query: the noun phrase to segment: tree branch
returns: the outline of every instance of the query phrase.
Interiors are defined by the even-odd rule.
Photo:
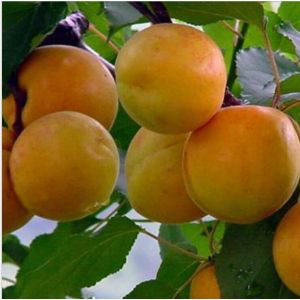
[[[162,2],[150,2],[150,5],[156,16],[159,21],[159,23],[172,23],[172,21],[167,10],[165,6]]]
[[[140,2],[127,2],[132,6],[148,19],[151,23],[155,24],[160,22],[157,16],[151,12],[151,11],[144,3]]]

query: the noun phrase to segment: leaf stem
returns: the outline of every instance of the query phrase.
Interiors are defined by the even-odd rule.
[[[149,232],[143,228],[142,228],[141,232],[150,237],[156,240],[160,243],[179,253],[183,254],[192,258],[197,261],[198,261],[202,262],[208,260],[204,257],[202,257],[198,255],[184,249],[168,241]]]
[[[14,280],[7,277],[2,276],[2,280],[4,280],[10,283],[15,284],[16,284],[16,280],[15,282]]]
[[[172,299],[174,299],[187,287],[200,271],[208,266],[212,264],[212,262],[210,261],[206,261],[201,264],[200,264],[193,274],[181,285],[173,296]]]
[[[88,29],[91,32],[97,35],[100,39],[104,41],[117,53],[118,53],[120,49],[119,49],[117,45],[113,43],[111,39],[108,39],[108,37],[98,30],[94,25],[90,23]]]
[[[243,35],[229,24],[225,21],[221,21],[221,23],[223,26],[234,34],[242,39],[244,39]]]
[[[210,234],[205,223],[201,218],[199,221],[199,223],[202,225],[203,229],[203,230],[207,238],[209,238]]]
[[[268,55],[271,65],[272,71],[274,78],[276,87],[274,93],[272,104],[272,107],[276,108],[278,106],[280,99],[281,92],[280,87],[280,76],[279,72],[275,58],[272,48],[270,40],[268,35],[266,29],[263,29],[263,33],[264,39],[266,46]]]
[[[236,78],[236,69],[235,62],[237,53],[241,50],[249,27],[249,24],[247,23],[243,23],[242,28],[240,33],[242,37],[239,36],[235,47],[233,52],[231,62],[230,69],[229,71],[227,84],[230,89],[231,89],[233,85]]]

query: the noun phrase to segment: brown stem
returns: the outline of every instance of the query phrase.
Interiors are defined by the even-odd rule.
[[[89,26],[88,30],[93,33],[97,35],[100,39],[104,41],[117,53],[118,53],[120,49],[111,41],[113,40],[108,39],[106,35],[105,35],[96,28],[93,24],[89,24]]]
[[[224,27],[230,31],[235,35],[238,37],[241,37],[239,38],[244,39],[243,35],[229,24],[225,21],[221,21],[221,23]]]
[[[279,72],[275,58],[272,48],[270,40],[268,35],[265,29],[263,29],[263,34],[267,50],[268,55],[271,65],[276,87],[275,90],[272,103],[272,107],[276,108],[279,105],[281,92],[280,85],[280,76]]]
[[[149,8],[143,3],[139,2],[128,2],[128,3],[141,13],[144,16],[153,24],[160,23],[160,22],[157,16],[153,14]]]
[[[167,10],[165,6],[162,2],[150,2],[150,5],[160,23],[172,23],[172,21]]]
[[[15,111],[15,120],[12,126],[13,126],[13,130],[15,131],[16,135],[18,135],[22,132],[23,128],[22,113],[23,107],[24,107],[26,103],[27,97],[26,93],[20,89],[18,84],[17,75],[15,72],[10,79],[8,83],[10,89],[14,99],[15,103],[16,110]]]
[[[200,271],[208,266],[212,264],[212,262],[210,261],[206,261],[201,264],[200,264],[193,274],[181,285],[173,296],[172,299],[174,299],[187,287]]]
[[[214,236],[217,228],[220,222],[221,221],[217,220],[214,225],[210,233],[209,240],[209,245],[211,254],[214,255],[216,252],[215,245],[215,241]]]

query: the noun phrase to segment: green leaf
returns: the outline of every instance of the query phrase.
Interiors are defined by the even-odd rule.
[[[295,100],[297,101],[293,101],[286,103],[286,105],[283,109],[284,112],[290,116],[300,125],[300,100]]]
[[[3,299],[14,299],[16,298],[15,293],[16,286],[14,285],[12,286],[7,287],[3,289],[2,290],[2,295]]]
[[[65,229],[62,228],[52,234],[38,237],[32,244],[29,255],[23,264],[17,276],[18,281],[16,290],[18,298],[64,298],[75,293],[81,288],[93,285],[107,276],[116,272],[122,268],[126,261],[126,258],[140,230],[140,228],[127,218],[123,217],[117,217],[111,219],[101,231],[93,235],[86,233],[66,235]]]
[[[137,23],[147,21],[139,11],[138,11],[131,5],[127,2],[104,2],[104,13],[106,16],[109,22],[112,33],[125,26],[126,26]]]
[[[199,262],[192,258],[183,254],[181,254],[171,251],[166,254],[162,262],[158,271],[156,279],[150,281],[144,282],[135,287],[135,289],[124,298],[165,298],[167,299],[174,298],[174,296],[179,296],[184,298],[188,298],[190,296],[188,295],[189,289],[187,288],[182,292],[177,295],[178,291],[188,280],[198,267]]]
[[[20,240],[15,236],[13,235],[8,235],[3,237],[2,246],[2,250],[5,255],[10,258],[13,262],[19,266],[20,266],[29,253],[29,248],[26,246],[21,244]]]
[[[295,47],[296,51],[298,57],[300,57],[300,32],[295,29],[291,23],[282,23],[278,28],[278,32],[279,32],[284,36],[291,40],[291,41]]]
[[[173,292],[172,288],[167,285],[164,283],[162,283],[157,280],[151,280],[149,281],[143,282],[137,286],[136,286],[134,290],[124,297],[124,299],[171,299]]]
[[[130,143],[132,139],[138,130],[139,130],[140,126],[131,119],[125,111],[122,106],[119,106],[119,108],[117,116],[113,126],[111,130],[111,133],[118,147],[119,148],[125,151],[127,150]]]
[[[223,246],[221,254],[216,257],[216,270],[217,276],[221,289],[222,298],[277,298],[278,292],[276,288],[281,284],[273,265],[272,256],[272,242],[274,229],[272,225],[267,222],[261,222],[253,225],[229,225],[226,231],[223,242]]]
[[[242,88],[242,97],[253,104],[268,105],[273,96],[275,89],[275,84],[270,62],[267,54],[264,49],[256,48],[252,48],[248,49],[242,50],[237,54],[237,73],[240,84]],[[274,53],[281,80],[288,78],[294,74],[300,72],[300,67],[296,64],[289,60],[279,53]],[[288,95],[282,95],[282,99],[286,100],[290,99]]]
[[[17,68],[31,49],[33,49],[41,39],[35,39],[35,43],[32,42],[36,37],[40,36],[40,37],[48,32],[56,25],[58,21],[64,17],[67,11],[67,6],[65,2],[6,2],[3,2],[2,13],[3,18],[2,22],[3,50],[3,54],[2,58],[3,64],[2,74],[3,93],[4,98],[8,93],[8,88],[7,84],[11,75]]]
[[[207,257],[211,256],[209,245],[209,241],[205,232],[202,224],[191,223],[187,223],[185,224],[181,224],[180,227],[184,235],[190,243],[196,247],[197,249],[197,253],[202,256]],[[225,224],[221,222],[220,222],[214,235],[214,239],[215,239],[217,243],[221,244],[225,229]],[[208,221],[210,222],[205,222],[205,225],[209,233],[212,229],[215,224],[216,221]]]
[[[282,283],[278,276],[273,263],[272,248],[274,232],[278,224],[287,211],[297,200],[299,191],[297,189],[284,207],[270,217],[260,222],[248,225],[239,225],[229,224],[226,230],[223,240],[222,252],[216,256],[216,273],[220,287],[222,298],[278,298],[282,290]]]
[[[228,72],[231,64],[231,63],[234,46],[233,44],[234,34],[229,30],[220,22],[216,23],[214,23],[203,26],[203,30],[216,42],[222,51],[225,61],[227,70]],[[228,25],[234,26],[234,21],[228,21]]]
[[[253,24],[257,26],[262,29],[263,27],[263,20],[264,14],[262,5],[256,2],[188,2],[164,2],[165,6],[166,6],[171,17],[190,23],[198,25],[202,25],[216,22],[216,21],[232,19],[239,19],[248,23]]]
[[[186,255],[172,252],[174,253],[169,252],[164,258],[158,271],[157,276],[157,280],[166,284],[173,288],[173,294],[172,299],[177,292],[188,280],[193,274],[196,270],[199,265],[199,262],[192,258]],[[188,291],[190,290],[188,289],[185,291],[185,295],[181,295],[185,298],[189,298]]]
[[[300,11],[300,7],[299,2],[296,2],[282,1],[280,6],[278,10],[278,14],[281,18],[281,19],[285,21],[289,21],[296,29],[300,30],[300,17],[299,19]]]
[[[278,15],[273,12],[266,11],[265,14],[267,22],[266,23],[266,31],[271,42],[272,48],[274,51],[279,49],[282,42],[283,36],[278,33],[277,28],[277,27],[282,21]],[[251,25],[250,25],[243,44],[243,48],[256,47],[265,47],[265,41],[262,32],[257,26]]]
[[[100,2],[87,2],[83,1],[77,3],[78,8],[85,16],[89,21],[92,24],[105,36],[108,37],[110,33],[110,26],[106,17],[104,13],[103,8],[104,4]],[[103,57],[109,61],[113,63],[115,61],[117,54],[115,50],[108,44],[108,40],[103,40],[98,36],[94,33],[88,31],[84,36],[85,43],[89,45],[92,49],[98,53]],[[126,41],[128,37],[128,30],[120,30],[109,38],[119,49],[123,46]]]
[[[283,94],[298,93],[297,97],[295,94],[295,98],[300,98],[300,73],[297,73],[293,75],[286,79],[281,82],[281,91]]]
[[[185,249],[191,252],[196,253],[197,251],[195,247],[187,240],[182,231],[179,225],[167,224],[161,224],[159,232],[159,236],[164,239],[167,240],[173,244]],[[160,254],[163,259],[168,253],[173,253],[174,255],[174,251],[172,250],[167,246],[163,244],[159,244],[160,248]]]

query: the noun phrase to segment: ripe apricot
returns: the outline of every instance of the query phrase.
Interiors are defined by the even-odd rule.
[[[249,105],[224,108],[219,112],[205,125],[192,133],[186,143],[184,153],[184,175],[186,186],[191,197],[203,211],[222,220],[234,223],[250,223],[259,221],[275,212],[287,201],[295,189],[299,179],[300,171],[300,143],[294,127],[288,116],[278,110],[268,107],[253,106]]]
[[[45,116],[28,125],[19,136],[13,148],[10,161],[11,174],[16,193],[24,206],[30,211],[42,217],[62,221],[78,219],[97,211],[101,204],[108,199],[113,190],[118,173],[119,165],[119,160],[117,148],[112,138],[108,132],[100,123],[88,116],[77,112],[56,112]]]
[[[30,220],[32,216],[21,204],[14,190],[11,180],[9,168],[9,164],[10,152],[4,149],[2,152],[2,209],[3,207],[2,216],[2,233],[5,234],[9,233],[21,227]]]
[[[128,197],[132,207],[142,215],[150,219],[163,223],[179,223],[198,219],[204,215],[188,196],[184,186],[182,174],[182,155],[184,143],[188,134],[174,135],[164,135],[152,132],[146,129],[141,128],[133,139],[128,150],[125,162],[125,170],[128,192]]]
[[[127,112],[136,122],[150,130],[161,133],[175,134],[180,133],[186,133],[199,127],[207,122],[219,109],[223,100],[226,82],[226,69],[221,51],[211,38],[204,33],[190,26],[175,24],[157,24],[135,34],[120,51],[116,63],[116,76],[117,86],[121,102]]]
[[[215,266],[211,265],[199,271],[199,272],[193,280],[192,279],[190,290],[190,298],[193,299],[219,299],[221,298],[220,289],[217,280],[215,270]]]
[[[63,111],[75,111],[83,113],[92,117],[101,123],[105,128],[109,129],[112,125],[116,115],[118,106],[117,90],[112,76],[106,68],[96,56],[84,50],[75,47],[60,45],[55,45],[51,46],[44,46],[33,51],[23,63],[18,70],[18,82],[20,87],[27,95],[27,100],[22,113],[22,120],[25,127],[33,121],[43,116],[52,112]],[[4,117],[10,128],[14,122],[15,118],[15,104],[11,95],[7,99],[3,101],[3,109]]]
[[[2,149],[5,150],[11,151],[12,148],[15,141],[16,137],[13,131],[12,131],[7,128],[2,127]]]
[[[298,202],[289,210],[280,222],[276,230],[276,231],[273,243],[273,254],[275,266],[279,276],[286,286],[297,295],[300,296],[300,203]]]

